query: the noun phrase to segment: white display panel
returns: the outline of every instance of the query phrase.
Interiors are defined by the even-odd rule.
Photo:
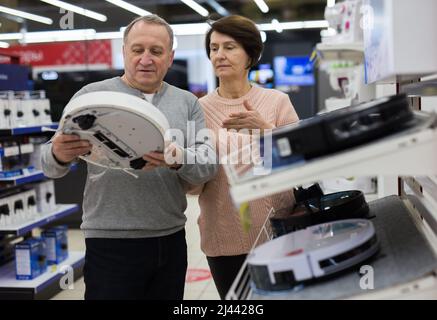
[[[397,75],[406,80],[437,72],[437,20],[434,16],[437,12],[437,0],[419,0],[415,1],[405,0],[365,0],[363,9],[364,13],[363,23],[365,53],[366,83],[372,83],[377,81],[388,82],[395,82]]]

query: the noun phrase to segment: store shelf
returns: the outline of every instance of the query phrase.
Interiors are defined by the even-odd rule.
[[[23,235],[29,232],[33,229],[47,224],[51,222],[62,218],[66,216],[79,210],[79,206],[75,204],[61,204],[63,205],[58,205],[56,211],[50,213],[44,214],[30,221],[0,227],[0,234],[13,234],[18,236]]]
[[[19,146],[15,146],[2,148],[0,146],[0,157],[6,157],[17,156],[21,154],[28,154],[33,152],[34,150],[34,145],[30,143],[31,144],[23,144]]]
[[[2,182],[9,183],[15,186],[24,184],[32,182],[40,181],[46,179],[43,172],[40,170],[36,170],[32,172],[27,174],[12,177],[4,178],[0,178],[0,183]]]
[[[294,290],[270,292],[258,292],[253,289],[247,266],[247,260],[243,265],[232,286],[227,296],[228,299],[268,300],[297,299],[366,299],[376,293],[384,299],[390,299],[394,297],[403,298],[412,294],[424,294],[427,299],[435,299],[437,294],[436,279],[430,285],[425,285],[422,281],[428,282],[437,269],[437,261],[435,252],[424,236],[414,224],[412,214],[404,200],[397,196],[391,196],[369,203],[369,208],[372,216],[376,216],[372,219],[380,244],[380,250],[377,255],[363,264],[372,266],[374,278],[374,290],[361,290],[358,272],[359,266],[344,271],[323,281],[317,281],[298,286]]]
[[[69,252],[69,257],[59,265],[48,266],[48,271],[34,279],[30,280],[16,280],[15,275],[15,262],[11,262],[1,267],[0,268],[0,299],[46,299],[51,297],[52,295],[61,290],[59,283],[59,281],[63,275],[62,266],[71,266],[74,271],[74,278],[76,279],[82,275],[82,269],[85,257],[85,252]]]
[[[428,175],[437,173],[437,128],[428,128],[400,133],[365,145],[331,155],[311,160],[301,164],[296,164],[281,168],[275,169],[270,174],[265,176],[253,177],[249,180],[233,181],[232,177],[229,179],[231,183],[231,194],[236,204],[253,200],[291,189],[295,186],[341,176],[366,176],[383,175],[387,176],[410,175]],[[420,158],[420,165],[416,162]]]
[[[9,129],[0,129],[0,136],[12,136],[21,135],[44,132],[44,128],[57,129],[58,127],[58,123],[55,123],[51,124],[42,126],[22,127],[15,128]]]
[[[12,177],[4,178],[0,178],[0,184],[2,183],[14,186],[17,186],[33,182],[37,182],[42,181],[46,179],[48,179],[41,170],[36,170],[32,172],[27,174]],[[74,171],[78,169],[78,165],[75,163],[70,166],[70,171]]]
[[[432,79],[434,80],[431,80],[402,85],[401,90],[401,92],[406,94],[411,97],[437,96],[437,79]]]
[[[363,62],[364,58],[364,47],[363,43],[334,44],[318,43],[315,49],[320,53],[322,60],[346,60],[353,61],[359,63]]]

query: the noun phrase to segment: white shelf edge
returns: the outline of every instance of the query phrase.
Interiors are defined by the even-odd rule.
[[[37,227],[55,220],[64,216],[63,213],[67,212],[71,210],[77,210],[79,205],[73,204],[59,204],[54,212],[47,213],[42,215],[40,215],[36,218],[22,223],[5,226],[0,227],[0,233],[15,233],[22,234],[22,230],[33,228]]]
[[[12,182],[27,178],[33,177],[36,176],[43,174],[43,171],[39,170],[35,170],[28,174],[27,174],[16,176],[5,178],[4,177],[0,178],[0,182]]]
[[[364,43],[362,42],[358,42],[354,43],[347,43],[335,44],[323,43],[319,43],[316,45],[316,49],[320,51],[345,51],[343,50],[351,51],[364,52]]]
[[[361,63],[364,59],[364,47],[363,43],[356,43],[334,44],[330,44],[320,43],[316,45],[316,50],[321,54],[321,59],[326,61],[341,60],[350,60],[356,63]]]
[[[405,133],[388,138],[349,150],[309,161],[305,164],[290,166],[286,169],[274,170],[270,175],[231,185],[231,194],[234,201],[238,204],[264,197],[291,189],[295,186],[340,176],[365,176],[384,175],[388,176],[411,175],[424,175],[437,174],[437,130],[429,128],[418,132]],[[420,165],[416,162],[420,158]]]
[[[30,280],[16,280],[15,269],[15,262],[13,261],[5,265],[0,267],[0,289],[14,288],[27,289],[34,289],[36,294],[38,292],[40,287],[45,285],[57,276],[62,274],[61,271],[62,266],[73,266],[79,263],[83,260],[85,256],[85,252],[75,251],[70,251],[67,259],[58,265],[52,265],[48,266],[47,271],[34,279]]]

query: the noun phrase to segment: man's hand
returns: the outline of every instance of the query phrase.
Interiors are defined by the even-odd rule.
[[[167,145],[164,153],[160,152],[151,152],[143,156],[143,159],[147,161],[147,164],[143,168],[143,170],[148,171],[152,170],[158,167],[164,167],[174,169],[178,169],[182,166],[183,158],[183,151],[180,147],[173,143]]]
[[[65,164],[69,163],[77,158],[78,156],[86,154],[92,150],[92,146],[88,140],[82,140],[79,136],[75,135],[70,135],[59,133],[58,132],[52,140],[52,152],[55,158],[60,162]]]

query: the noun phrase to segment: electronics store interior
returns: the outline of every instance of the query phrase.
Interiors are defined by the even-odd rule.
[[[0,6],[0,300],[89,300],[100,299],[201,300],[437,300],[437,40],[437,0],[125,0],[2,0]]]

